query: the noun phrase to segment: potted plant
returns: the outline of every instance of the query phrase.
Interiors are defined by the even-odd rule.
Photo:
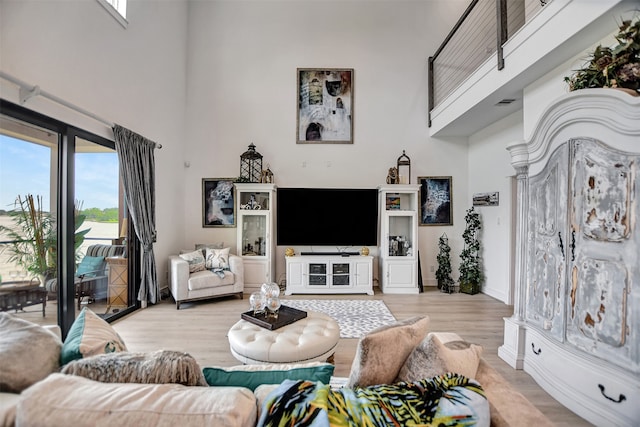
[[[461,262],[459,269],[460,275],[459,281],[460,283],[460,292],[471,294],[475,294],[479,292],[483,276],[480,264],[480,243],[478,239],[478,233],[481,228],[480,216],[472,207],[466,211],[465,217],[466,227],[463,234],[464,248],[460,256]]]
[[[42,197],[29,194],[24,197],[18,196],[15,203],[15,208],[8,212],[14,224],[12,227],[0,226],[0,229],[11,242],[3,250],[10,251],[9,262],[14,262],[34,277],[37,277],[43,287],[48,279],[55,277],[57,270],[57,258],[56,253],[57,239],[55,218],[49,213],[44,211],[42,207]],[[76,202],[75,217],[75,227],[74,246],[76,251],[84,241],[84,237],[91,229],[77,231],[87,217],[81,213]]]
[[[439,239],[439,252],[437,256],[438,268],[435,273],[437,281],[437,287],[443,292],[451,293],[453,290],[454,281],[451,276],[452,271],[450,257],[450,253],[451,249],[448,243],[448,239],[445,232]]]
[[[15,208],[9,212],[13,222],[13,227],[0,226],[0,230],[6,235],[11,242],[4,248],[10,252],[9,262],[14,262],[32,275],[40,280],[41,285],[44,285],[44,280],[55,275],[55,265],[50,265],[50,261],[56,257],[52,256],[56,246],[55,233],[55,222],[49,213],[42,211],[42,197],[29,194],[23,198],[18,196],[15,203]]]
[[[569,85],[569,90],[572,91],[587,88],[625,88],[637,95],[640,84],[640,17],[634,20],[625,20],[620,24],[618,33],[615,37],[618,43],[615,47],[609,47],[598,45],[592,53],[583,67],[564,79]]]

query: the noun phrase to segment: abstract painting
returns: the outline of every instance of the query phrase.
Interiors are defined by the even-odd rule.
[[[297,144],[353,144],[353,69],[315,69],[297,68]]]

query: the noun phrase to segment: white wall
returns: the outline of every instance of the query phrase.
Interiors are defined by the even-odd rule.
[[[29,84],[38,85],[44,90],[110,121],[119,123],[163,145],[156,153],[157,226],[158,240],[155,248],[160,282],[165,283],[166,257],[174,251],[183,235],[183,174],[184,124],[186,89],[185,85],[187,8],[186,1],[157,2],[128,0],[129,27],[125,30],[96,0],[45,1],[25,0],[1,0],[0,5],[0,69]],[[109,138],[113,137],[110,128],[37,96],[23,106],[79,126]],[[4,83],[0,86],[0,97],[18,104],[18,94],[15,86]]]
[[[186,172],[184,216],[187,224],[184,245],[205,241],[223,241],[235,248],[235,229],[201,228],[201,178],[239,176],[239,157],[252,141],[274,172],[276,185],[283,187],[375,187],[384,183],[389,167],[394,166],[403,149],[412,160],[412,183],[418,176],[453,175],[455,224],[461,225],[467,190],[466,144],[428,138],[427,122],[427,59],[435,51],[469,2],[439,0],[433,1],[199,1],[190,3],[189,22],[187,145],[185,159],[191,163]],[[354,145],[296,145],[296,71],[297,67],[354,68]],[[436,239],[445,229],[452,240],[461,239],[462,228],[457,227],[420,227],[420,251],[425,279],[434,278],[427,266],[435,264]],[[283,248],[278,248],[277,279],[284,271]]]
[[[510,164],[510,156],[505,148],[507,144],[522,139],[523,126],[521,110],[495,123],[469,138],[469,198],[475,193],[499,191],[499,206],[479,206],[475,207],[481,217],[482,226],[481,237],[481,254],[485,277],[482,287],[482,292],[506,302],[511,303],[512,246],[512,232],[514,212],[512,193],[514,170]]]

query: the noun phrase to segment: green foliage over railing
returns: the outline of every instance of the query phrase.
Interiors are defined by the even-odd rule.
[[[81,212],[85,217],[85,221],[102,222],[118,222],[118,207],[114,208],[108,208],[104,209],[94,208],[90,208],[82,210]]]

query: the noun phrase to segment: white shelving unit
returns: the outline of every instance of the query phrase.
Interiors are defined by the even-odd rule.
[[[243,183],[236,183],[237,217],[237,253],[243,257],[244,269],[245,293],[250,293],[259,290],[263,283],[272,282],[275,271],[274,246],[274,213],[276,188],[275,184]]]
[[[419,185],[401,184],[378,187],[379,195],[380,242],[379,253],[380,285],[382,292],[400,294],[419,294],[418,279],[418,235],[417,231],[419,208]]]

